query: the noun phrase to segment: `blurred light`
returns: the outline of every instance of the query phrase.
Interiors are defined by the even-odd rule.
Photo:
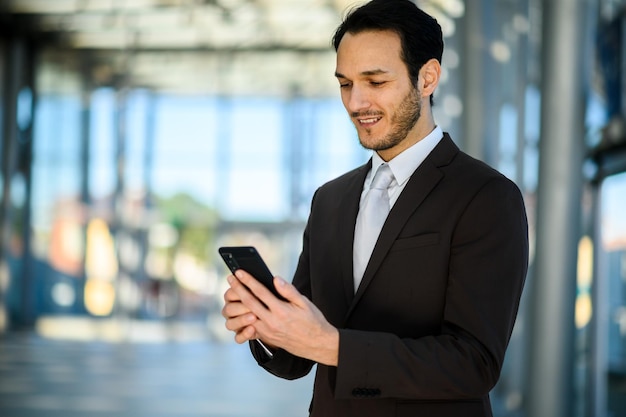
[[[205,341],[208,334],[205,323],[185,322],[170,323],[166,325],[157,321],[135,320],[119,320],[115,318],[100,318],[96,319],[84,316],[43,316],[37,319],[35,329],[38,335],[46,338],[59,340],[90,341],[95,340],[116,343],[125,342],[152,343],[159,343],[175,341]],[[215,318],[216,322],[220,321],[220,328],[232,338],[232,333],[226,330],[223,324],[223,318],[219,315],[209,315]]]
[[[1,299],[0,300],[0,334],[4,333],[7,330],[8,326],[8,317],[6,309]]]
[[[63,282],[58,283],[54,284],[51,290],[51,295],[54,302],[58,305],[64,307],[69,307],[73,305],[76,299],[76,295],[75,291],[73,287],[67,283]]]
[[[48,259],[51,265],[57,270],[69,275],[78,276],[82,275],[83,265],[83,234],[82,227],[76,219],[77,216],[74,210],[64,211],[53,223],[50,239]]]
[[[439,107],[435,106],[434,110],[435,120],[437,120],[437,125],[438,125],[445,131],[449,131],[452,127],[452,120],[448,114],[443,110]]]
[[[98,279],[113,280],[117,276],[118,270],[118,264],[113,239],[110,233],[108,226],[104,220],[95,218],[89,222],[87,229],[87,244],[85,266],[86,275],[88,279]]]
[[[33,101],[32,92],[29,87],[25,87],[20,90],[18,95],[17,102],[17,122],[19,129],[23,131],[27,129],[30,125],[32,120],[32,109]]]
[[[501,41],[495,41],[491,43],[490,50],[492,56],[496,61],[504,63],[509,61],[511,57],[511,52],[509,46],[505,42]]]
[[[602,131],[602,146],[613,146],[622,144],[626,142],[626,121],[623,117],[617,116],[618,117],[613,117]]]
[[[206,265],[191,255],[179,252],[175,255],[174,266],[175,279],[182,287],[191,291],[198,292],[207,293],[209,289],[209,274]]]
[[[459,18],[463,16],[465,11],[465,3],[461,0],[440,0],[435,3],[440,3],[441,7],[445,10],[448,15],[453,18]]]
[[[166,223],[154,224],[151,228],[150,227],[148,238],[150,246],[158,248],[166,248],[174,246],[178,239],[178,231],[171,225]]]
[[[86,280],[84,291],[84,301],[87,311],[91,314],[97,316],[105,316],[111,314],[115,303],[115,289],[112,283],[116,278],[118,273],[118,262],[115,250],[115,245],[108,226],[104,220],[97,218],[93,218],[89,223],[87,229],[87,244],[85,264]]]
[[[172,268],[170,260],[170,256],[166,253],[155,249],[151,249],[148,253],[145,259],[145,263],[144,267],[148,275],[158,279],[167,279],[171,278],[172,274]]]
[[[577,283],[579,287],[586,288],[590,288],[593,276],[593,240],[588,236],[583,236],[579,243],[578,250],[577,273]]]
[[[578,247],[577,276],[578,295],[576,299],[575,308],[575,323],[577,328],[581,329],[587,326],[591,319],[593,312],[593,306],[591,296],[591,288],[593,273],[593,240],[588,236],[583,236],[580,241]]]
[[[110,315],[113,310],[115,299],[115,290],[111,282],[100,279],[88,279],[85,285],[84,296],[85,307],[90,314],[97,316],[105,316]]]
[[[519,391],[511,391],[506,397],[505,402],[507,411],[508,410],[519,410],[523,405],[523,394]]]
[[[588,325],[591,319],[593,311],[593,307],[591,297],[589,294],[583,294],[578,296],[575,303],[575,321],[577,329],[582,329]]]
[[[40,317],[37,321],[35,327],[37,334],[43,337],[54,339],[60,339],[80,341],[87,341],[96,339],[97,334],[95,326],[84,317],[60,317]]]
[[[442,60],[443,65],[448,68],[453,69],[458,67],[460,61],[458,52],[454,49],[452,48],[448,48],[444,50]]]
[[[454,95],[446,95],[443,99],[443,106],[445,113],[451,117],[459,117],[463,112],[463,104],[461,100],[458,96]]]
[[[616,309],[614,317],[615,322],[618,324],[620,330],[620,334],[622,337],[626,336],[626,307],[622,306],[621,306]]]
[[[77,48],[108,49],[123,49],[130,46],[131,40],[129,36],[125,32],[113,31],[101,31],[97,33],[82,32],[73,34],[71,37],[71,43],[72,47]]]
[[[456,25],[454,21],[453,20],[446,17],[439,16],[437,19],[442,29],[443,36],[449,38],[454,36],[456,29]]]
[[[7,262],[1,259],[0,264],[0,293],[6,293],[10,284],[11,279],[11,275],[9,266]]]
[[[8,7],[13,11],[21,13],[71,13],[76,11],[75,2],[66,0],[64,1],[53,1],[31,0],[9,0]]]
[[[198,43],[199,39],[197,31],[191,28],[192,29],[178,29],[174,31],[165,31],[161,30],[157,31],[143,32],[134,38],[132,44],[134,46],[140,46],[143,48],[183,48],[191,45],[195,45]]]
[[[519,14],[516,14],[513,19],[513,26],[515,30],[519,33],[527,33],[530,29],[530,24],[527,17]]]
[[[73,14],[85,12],[106,12],[141,11],[145,12],[146,8],[162,6],[167,6],[168,3],[173,4],[180,3],[180,1],[146,0],[126,0],[122,1],[104,0],[87,0],[83,1],[69,0],[6,0],[7,6],[12,12],[25,13],[49,13],[53,14],[62,13],[68,13]],[[221,0],[220,3],[225,3]]]
[[[11,181],[10,196],[12,204],[16,207],[23,207],[25,202],[26,196],[26,185],[25,180],[23,175],[17,173],[11,177]]]
[[[601,222],[601,229],[600,234],[603,248],[607,251],[614,251],[626,249],[626,216],[624,216],[624,208],[626,205],[626,173],[619,173],[611,176],[605,179],[602,184],[601,200],[600,204],[601,210],[600,216]]]
[[[134,312],[138,310],[141,304],[141,292],[137,284],[127,276],[121,274],[118,281],[118,305],[128,312]]]
[[[221,296],[225,290],[225,288],[223,292],[221,289],[222,281],[218,275],[215,268],[211,268],[207,273],[208,282],[207,289],[207,296],[218,296],[221,300]],[[228,282],[225,279],[224,282]]]
[[[122,233],[118,235],[118,239],[117,239],[119,250],[119,263],[127,270],[136,270],[141,262],[141,249],[139,243],[129,234]]]

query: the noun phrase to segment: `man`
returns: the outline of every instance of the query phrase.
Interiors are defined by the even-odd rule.
[[[432,113],[432,97],[440,78],[443,43],[439,24],[408,0],[374,0],[350,12],[332,39],[337,53],[336,76],[340,84],[342,101],[356,128],[362,145],[374,151],[370,162],[320,187],[314,196],[303,240],[303,248],[292,285],[277,277],[274,284],[287,301],[281,301],[243,270],[230,277],[223,310],[227,328],[234,331],[237,343],[249,342],[257,362],[271,373],[287,379],[302,377],[317,363],[311,417],[424,416],[453,417],[492,416],[489,393],[497,381],[514,322],[526,274],[528,256],[527,223],[523,201],[517,186],[496,171],[459,151],[449,136],[436,126]],[[369,214],[379,170],[392,179],[379,195],[391,211],[376,215]],[[367,228],[387,216],[378,237],[368,238]],[[272,350],[269,356],[253,339],[259,339]]]

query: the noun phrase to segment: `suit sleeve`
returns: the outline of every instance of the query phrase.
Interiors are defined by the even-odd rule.
[[[403,339],[391,333],[346,329],[340,329],[339,363],[334,390],[336,399],[354,399],[355,388],[373,389],[380,398],[428,399],[432,400],[469,399],[485,397],[498,380],[506,349],[513,327],[527,270],[528,256],[527,220],[522,197],[517,187],[505,178],[497,177],[484,184],[468,203],[459,217],[450,241],[450,257],[443,317],[438,334],[412,339]]]
[[[313,361],[296,356],[283,349],[277,349],[274,353],[273,359],[269,357],[257,343],[251,341],[249,344],[252,354],[259,365],[272,374],[281,378],[292,380],[306,376],[311,370],[315,363]],[[301,294],[311,299],[311,292],[309,275],[301,271],[308,271],[308,236],[309,224],[304,230],[303,249],[300,256],[297,269],[293,283]],[[314,194],[313,200],[316,199]]]

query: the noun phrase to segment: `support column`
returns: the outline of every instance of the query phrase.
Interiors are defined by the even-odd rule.
[[[10,240],[11,220],[11,180],[17,168],[18,151],[17,100],[21,83],[19,76],[24,64],[24,42],[12,39],[6,43],[6,66],[3,73],[4,77],[0,81],[3,85],[2,106],[3,110],[1,128],[2,150],[0,167],[2,180],[0,207],[0,260],[5,258],[7,245]]]
[[[13,274],[10,279],[19,290],[16,297],[19,301],[19,306],[13,314],[17,325],[28,327],[33,325],[36,313],[34,279],[30,271],[32,259],[30,252],[30,225],[32,141],[32,130],[34,103],[33,47],[26,39],[19,37],[9,37],[6,46],[6,65],[4,77],[0,80],[3,84],[4,95],[2,104],[3,108],[2,133],[2,159],[0,164],[2,185],[0,205],[0,265],[4,264],[10,255],[15,259]],[[15,201],[15,192],[12,188],[16,180],[21,181],[23,200]],[[9,243],[14,239],[18,239],[20,243],[20,250],[9,255]]]
[[[91,104],[93,85],[91,78],[91,58],[89,54],[83,53],[80,58],[82,67],[81,75],[82,87],[80,94],[81,105],[80,116],[80,179],[81,185],[80,190],[82,206],[86,209],[91,203],[90,177],[91,147],[90,137],[91,135]]]
[[[580,213],[584,143],[583,107],[584,97],[583,60],[584,48],[582,35],[584,0],[552,0],[543,2],[543,25],[541,126],[535,270],[531,299],[532,314],[530,360],[530,375],[528,383],[528,407],[526,415],[534,417],[571,417],[573,412],[574,346],[574,310],[576,290],[577,245],[580,237],[581,217]]]
[[[483,77],[485,61],[485,33],[482,23],[484,0],[478,0],[470,7],[466,7],[462,22],[464,35],[461,50],[463,63],[462,80],[463,108],[461,138],[461,147],[466,152],[476,158],[483,159],[484,155],[483,149],[485,133],[484,119],[484,92]]]

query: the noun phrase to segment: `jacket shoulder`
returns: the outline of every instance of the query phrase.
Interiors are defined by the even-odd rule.
[[[471,184],[478,186],[487,182],[495,181],[519,190],[516,184],[510,179],[493,167],[485,162],[471,156],[458,148],[447,133],[435,149],[432,154],[434,164],[444,171],[447,177],[467,186]]]
[[[348,186],[352,186],[356,183],[362,186],[370,166],[371,162],[369,160],[367,163],[349,171],[323,184],[317,189],[317,193],[325,193],[330,192],[330,193],[338,191],[344,192]]]

